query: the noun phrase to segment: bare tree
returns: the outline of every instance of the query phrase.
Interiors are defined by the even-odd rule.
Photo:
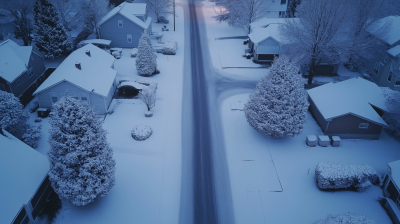
[[[21,36],[25,46],[29,46],[31,27],[31,22],[33,19],[33,5],[34,1],[28,0],[0,0],[0,7],[6,10],[12,15],[13,19],[13,23],[14,23],[16,27],[18,32],[18,36]]]
[[[302,65],[307,65],[309,75],[308,80],[308,84],[312,83],[316,67],[322,62],[331,63],[331,64],[344,62],[348,57],[348,46],[347,35],[349,32],[349,27],[347,22],[350,12],[345,0],[303,0],[301,4],[297,7],[297,16],[301,19],[289,19],[280,27],[281,34],[283,38],[288,44],[287,49],[287,53],[291,59],[296,61]]]
[[[266,12],[268,11],[268,7],[271,3],[269,1],[257,0],[220,0],[216,2],[218,7],[216,10],[217,14],[214,18],[219,22],[227,22],[229,26],[243,28],[248,33],[250,33],[250,24],[257,21],[265,16]]]
[[[143,88],[139,94],[139,98],[146,104],[148,111],[155,106],[156,99],[155,95],[155,90],[151,88],[147,87],[148,88]]]
[[[73,13],[78,11],[79,5],[79,1],[77,0],[52,0],[50,1],[57,10],[60,20],[64,26],[64,27],[68,29],[69,27],[68,22],[71,18],[73,15]]]
[[[381,20],[383,17],[388,16],[388,9],[394,5],[392,0],[353,0],[348,2],[352,12],[349,16],[349,20],[351,24],[351,27],[348,40],[349,42],[349,59],[346,64],[347,68],[353,69],[357,66],[364,66],[365,60],[374,57],[374,53],[386,50],[383,46],[383,42],[379,41],[379,39],[383,38],[390,28],[391,24],[389,20]],[[372,29],[374,35],[369,35]]]
[[[170,0],[146,0],[147,8],[156,16],[157,22],[157,23],[161,22],[159,20],[160,16],[164,16],[168,14],[172,14],[172,1]]]
[[[289,0],[288,5],[287,13],[287,17],[292,18],[296,17],[297,10],[297,6],[300,5],[301,1],[302,0]]]
[[[101,37],[100,36],[97,28],[99,23],[103,17],[104,16],[110,11],[112,6],[109,5],[109,0],[88,0],[82,2],[81,11],[82,20],[84,24],[87,29],[93,31],[91,32],[95,32],[97,38]]]

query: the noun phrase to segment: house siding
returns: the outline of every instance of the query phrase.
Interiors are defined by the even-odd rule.
[[[138,46],[139,39],[144,31],[144,29],[136,24],[132,22],[120,14],[116,14],[111,18],[100,26],[100,35],[102,39],[112,40],[111,41],[110,47],[114,47],[133,48]],[[127,34],[132,34],[132,43],[128,43],[127,38]],[[118,27],[118,20],[123,20],[123,27]],[[151,26],[149,26],[149,30],[151,31]]]
[[[34,59],[33,60],[29,59],[28,69],[21,75],[17,78],[10,84],[12,93],[16,96],[19,97],[23,94],[24,91],[34,83],[35,83],[36,79],[41,76],[44,72],[45,71],[45,67],[43,58],[37,55],[38,54],[31,53],[31,55]],[[33,75],[29,78],[27,71],[31,68],[33,68]],[[17,80],[19,79],[21,84],[19,86]]]
[[[310,104],[309,109],[312,114],[321,128],[323,132],[325,132],[328,121],[326,121],[310,97],[308,97],[309,102]]]
[[[99,114],[103,114],[106,113],[106,109],[104,103],[104,97],[101,96],[78,87],[68,82],[64,81],[64,82],[58,84],[36,95],[39,103],[40,108],[46,108],[51,109],[52,107],[52,102],[50,96],[50,92],[56,92],[59,99],[67,94],[78,93],[88,93],[89,95],[89,101],[90,105],[94,107],[95,111]]]
[[[377,139],[378,140],[383,128],[379,125],[359,117],[349,114],[343,116],[332,119],[329,124],[327,132],[324,134],[331,135],[338,135],[342,138],[354,138]],[[368,123],[369,127],[366,129],[360,129],[359,126],[360,123]]]

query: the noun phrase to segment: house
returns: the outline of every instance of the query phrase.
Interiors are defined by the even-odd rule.
[[[381,133],[383,128],[387,127],[387,125],[380,115],[384,112],[388,110],[385,104],[385,99],[381,88],[372,82],[361,78],[348,79],[348,80],[336,83],[330,83],[308,90],[307,91],[309,96],[310,108],[309,109],[324,133],[330,136],[338,136],[346,139],[379,139]]]
[[[400,223],[400,209],[399,211],[400,203],[400,197],[399,199],[400,193],[399,187],[398,187],[400,183],[400,160],[399,160],[389,163],[388,164],[388,169],[386,172],[383,183],[383,187],[382,188],[383,194],[386,198],[385,204],[384,205],[386,209],[394,222],[398,224]]]
[[[9,39],[0,44],[0,90],[12,93],[17,97],[20,98],[21,103],[26,104],[32,99],[31,95],[36,89],[47,77],[45,77],[45,69],[44,58],[41,53],[31,46],[20,46],[13,41]]]
[[[113,68],[115,58],[105,51],[91,44],[88,44],[70,54],[59,66],[53,73],[34,93],[38,100],[39,106],[41,108],[51,109],[52,105],[67,94],[77,99],[90,104],[98,114],[103,114],[107,113],[110,104],[117,85],[115,79],[117,72]]]
[[[382,52],[375,52],[373,58],[367,60],[365,64],[366,69],[370,76],[373,81],[378,85],[384,87],[388,87],[394,90],[400,91],[400,16],[388,16],[390,17],[383,18],[377,25],[378,28],[382,26],[388,21],[391,23],[388,31],[386,35],[379,37],[383,43],[386,47],[386,51]],[[374,29],[372,29],[370,33],[375,34]]]
[[[268,18],[285,18],[288,6],[290,0],[268,0],[270,1],[265,1],[265,4],[267,4],[266,12],[265,16]]]
[[[98,26],[99,33],[101,39],[111,40],[111,44],[110,47],[133,48],[138,46],[139,39],[144,32],[147,32],[150,36],[152,29],[152,18],[147,16],[146,7],[146,3],[138,3],[124,2],[116,7],[103,17]]]
[[[0,202],[0,223],[4,223],[21,224],[19,223],[29,224],[33,223],[45,204],[48,197],[53,190],[47,175],[49,171],[50,167],[48,159],[43,155],[30,147],[4,130],[3,131],[7,137],[0,134],[0,177],[1,181]]]

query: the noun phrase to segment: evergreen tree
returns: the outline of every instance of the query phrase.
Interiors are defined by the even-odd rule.
[[[27,111],[23,110],[23,107],[18,98],[16,97],[11,93],[10,93],[0,90],[0,134],[4,135],[2,129],[10,130],[11,127],[15,127],[18,126],[17,124],[21,123],[21,120],[26,120],[26,119],[29,115]],[[9,132],[12,134],[14,133]]]
[[[146,32],[144,32],[139,40],[137,57],[136,58],[136,66],[137,70],[140,75],[149,76],[150,76],[156,71],[157,63],[156,59],[156,55],[152,47],[150,38]]]
[[[65,96],[53,105],[50,120],[51,127],[49,141],[51,147],[48,153],[50,161],[50,170],[49,175],[52,186],[59,195],[70,200],[74,205],[85,205],[94,201],[98,196],[102,197],[108,194],[115,183],[115,161],[112,157],[113,152],[106,140],[106,132],[102,127],[102,123],[98,119],[94,110],[89,104],[81,102],[69,96]]]
[[[301,80],[298,67],[294,66],[286,57],[282,56],[275,59],[267,76],[262,78],[258,84],[255,91],[250,95],[249,100],[244,109],[246,118],[250,125],[261,134],[276,137],[293,136],[302,132],[303,125],[306,121],[306,114],[309,104]]]
[[[65,28],[57,15],[57,11],[53,5],[47,0],[36,0],[34,7],[34,19],[35,23],[34,28],[35,43],[39,51],[43,53],[45,57],[49,58],[53,58],[58,57],[62,54],[66,54],[73,50],[73,45],[69,36]]]

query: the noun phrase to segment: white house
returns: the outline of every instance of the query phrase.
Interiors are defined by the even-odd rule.
[[[386,198],[385,207],[392,218],[396,223],[400,223],[400,209],[399,211],[400,203],[400,192],[399,188],[400,180],[400,160],[399,160],[389,163],[388,164],[388,169],[385,175],[385,177],[383,183],[383,194]]]
[[[267,18],[284,18],[286,17],[286,13],[288,6],[288,2],[289,4],[290,0],[268,0],[264,3],[267,4],[267,8],[266,15]]]
[[[48,159],[44,156],[7,132],[3,130],[7,137],[0,134],[0,177],[1,181],[0,200],[0,223],[4,223],[21,224],[19,223],[29,224],[33,223],[35,219],[38,215],[52,190],[49,180],[47,176],[50,167]]]
[[[38,100],[40,108],[44,108],[51,109],[53,104],[59,100],[62,97],[68,94],[77,99],[90,104],[98,114],[103,114],[107,113],[110,104],[117,85],[115,79],[117,71],[113,69],[115,58],[105,51],[91,44],[88,44],[83,47],[78,49],[69,55],[50,76],[34,93]]]

